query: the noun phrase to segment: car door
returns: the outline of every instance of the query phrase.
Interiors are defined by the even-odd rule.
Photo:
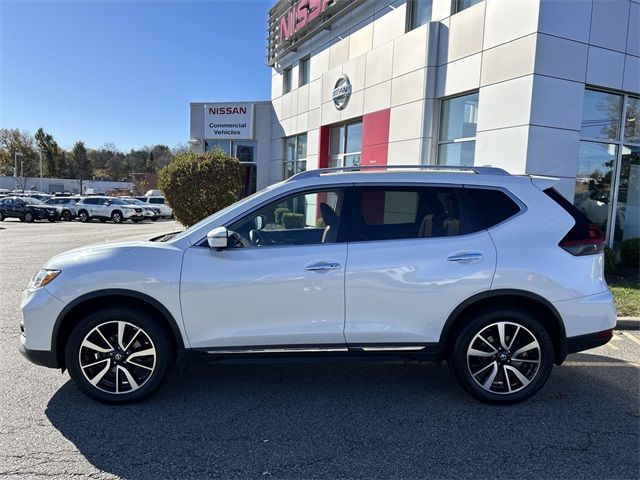
[[[345,336],[349,346],[367,345],[382,348],[396,348],[416,349],[438,342],[443,326],[453,309],[467,298],[490,288],[496,265],[496,251],[488,232],[483,228],[464,189],[444,186],[404,186],[382,187],[371,186],[354,189],[349,237],[349,254],[345,284],[346,309]]]
[[[343,214],[344,189],[300,192],[275,201],[227,225],[230,247],[219,251],[209,248],[206,241],[187,250],[184,255],[180,289],[183,317],[191,346],[196,348],[231,347],[241,350],[301,350],[323,351],[346,350],[344,335],[344,276],[348,245],[339,236],[345,220]]]

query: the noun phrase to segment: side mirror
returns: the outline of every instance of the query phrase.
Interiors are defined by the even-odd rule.
[[[254,222],[255,228],[256,230],[260,230],[264,228],[266,224],[266,217],[261,215],[260,215],[255,218]]]
[[[109,206],[111,203],[109,201],[105,201],[103,205],[105,206]]]
[[[228,230],[224,227],[217,227],[210,231],[207,235],[207,239],[210,249],[223,249],[228,247]]]

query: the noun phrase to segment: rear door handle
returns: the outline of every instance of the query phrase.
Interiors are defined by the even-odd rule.
[[[333,262],[318,262],[314,263],[310,263],[305,266],[305,270],[310,271],[321,271],[336,270],[340,268],[340,264]]]
[[[476,252],[471,253],[466,253],[454,254],[446,258],[449,261],[455,262],[474,261],[478,261],[484,258],[483,254]]]

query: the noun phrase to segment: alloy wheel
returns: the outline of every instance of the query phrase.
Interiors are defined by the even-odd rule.
[[[88,382],[101,391],[111,394],[123,394],[130,393],[140,388],[147,382],[154,372],[156,367],[156,349],[150,336],[141,328],[128,322],[115,320],[103,323],[95,327],[84,337],[79,350],[79,363],[82,373]]]
[[[112,215],[112,221],[115,223],[121,223],[122,219],[122,217],[120,213],[118,212],[114,212]]]
[[[503,321],[494,323],[485,327],[473,337],[467,349],[467,366],[469,373],[476,384],[486,391],[495,394],[510,394],[520,391],[529,385],[538,373],[542,359],[540,343],[534,334],[524,326],[514,322]]]

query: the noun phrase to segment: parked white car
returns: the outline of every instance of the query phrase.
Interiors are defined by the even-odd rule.
[[[143,196],[141,197],[135,197],[136,199],[146,203],[151,206],[160,210],[161,217],[166,218],[173,218],[173,211],[171,207],[167,204],[163,196]]]
[[[114,223],[121,223],[126,220],[130,220],[133,222],[138,222],[144,219],[144,211],[142,207],[129,204],[122,199],[114,197],[94,196],[80,198],[76,205],[77,217],[82,222],[87,222],[93,219],[97,219],[104,222],[110,220]]]
[[[502,170],[483,167],[451,168],[432,167],[376,170],[334,169],[304,172],[246,198],[182,232],[147,241],[124,242],[79,248],[50,259],[32,280],[23,297],[20,351],[34,363],[67,370],[76,385],[87,395],[102,402],[125,403],[142,399],[158,388],[177,360],[186,365],[194,361],[260,361],[266,358],[375,360],[405,358],[440,362],[446,360],[461,386],[478,400],[494,403],[514,403],[530,397],[546,383],[554,363],[560,365],[568,354],[606,344],[617,321],[613,300],[603,277],[603,236],[597,228],[553,188],[558,179],[508,175]]]
[[[142,208],[144,214],[144,218],[148,220],[155,221],[162,217],[161,209],[156,206],[152,206],[135,198],[122,198],[125,202],[131,205],[136,205]]]

